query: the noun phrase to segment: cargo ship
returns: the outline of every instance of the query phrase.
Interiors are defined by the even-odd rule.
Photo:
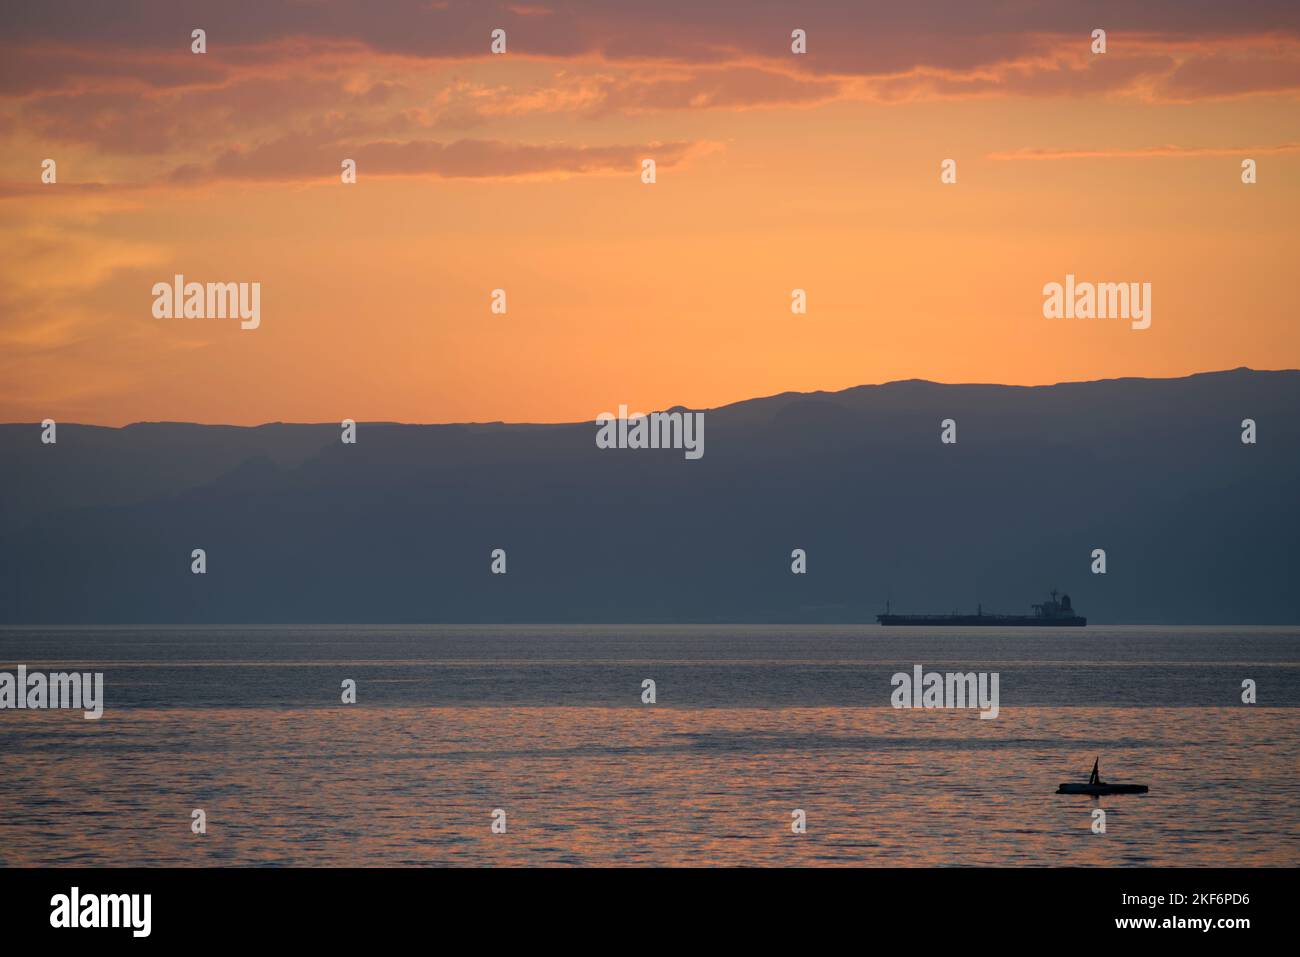
[[[877,616],[878,624],[890,626],[980,626],[993,627],[1016,626],[1045,627],[1081,627],[1086,625],[1087,619],[1075,614],[1068,594],[1058,595],[1057,590],[1052,590],[1048,602],[1030,605],[1035,613],[1028,615],[1011,615],[984,613],[980,604],[975,615],[961,613],[904,615],[890,613],[888,601],[885,612]]]

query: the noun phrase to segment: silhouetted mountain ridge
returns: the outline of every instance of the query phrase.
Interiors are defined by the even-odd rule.
[[[423,425],[360,423],[357,445],[342,445],[339,424],[269,424],[252,428],[140,422],[120,429],[60,424],[58,445],[43,446],[37,424],[0,425],[0,622],[73,622],[870,621],[889,594],[896,610],[990,609],[1023,612],[1052,585],[1067,590],[1091,622],[1290,623],[1299,622],[1300,372],[1239,369],[1175,379],[1117,379],[1036,387],[901,381],[828,393],[782,393],[706,411],[703,459],[688,461],[680,450],[602,450],[595,446],[595,423]],[[1090,574],[1092,548],[1107,549],[1108,574]],[[207,550],[208,575],[189,573],[193,548]],[[790,551],[808,552],[808,575],[790,574]],[[491,575],[489,554],[505,548],[509,573]],[[1240,442],[1243,418],[1258,422],[1258,445]],[[957,445],[939,442],[943,418],[957,421]]]

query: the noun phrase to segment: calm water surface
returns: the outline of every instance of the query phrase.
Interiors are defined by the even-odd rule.
[[[802,865],[1300,865],[1300,629],[1089,628],[1084,631],[935,631],[870,627],[359,627],[0,629],[0,669],[104,671],[106,715],[88,722],[77,712],[0,711],[0,864],[571,865],[575,864]],[[982,721],[976,712],[889,708],[890,676],[918,664],[929,670],[998,671],[1002,714]],[[1148,796],[1094,799],[1054,795],[1060,781],[1082,779],[1099,753],[1105,778],[1149,784]],[[193,808],[208,812],[208,835],[189,833]],[[640,704],[642,679],[657,681],[658,704]],[[358,704],[340,704],[340,682],[357,681]],[[1242,680],[1257,682],[1259,704],[1241,704]],[[492,809],[506,810],[508,833],[490,833]],[[790,833],[793,808],[807,812],[808,833]],[[1107,833],[1089,830],[1096,806],[1107,810]]]

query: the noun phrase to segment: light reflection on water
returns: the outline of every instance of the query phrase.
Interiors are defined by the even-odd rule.
[[[0,864],[511,865],[1300,865],[1300,632],[1295,629],[1091,629],[1070,634],[904,633],[879,628],[617,628],[485,628],[0,629],[0,667],[104,670],[107,708],[100,722],[67,712],[0,711]],[[888,709],[890,672],[912,666],[1001,671],[1001,715],[994,721],[966,712]],[[1150,795],[1095,799],[1054,795],[1060,781],[1083,780],[1098,754],[1106,779],[1149,784]],[[659,705],[639,704],[641,678],[658,680]],[[339,704],[339,681],[357,679],[360,704]],[[1243,677],[1259,682],[1260,705],[1239,703]],[[193,808],[207,811],[208,835],[189,832]],[[492,809],[507,811],[508,834],[490,833]],[[790,833],[794,808],[807,811],[808,834]],[[1090,832],[1094,807],[1107,810],[1107,833]]]
[[[15,864],[281,864],[308,865],[571,864],[812,865],[816,864],[1295,865],[1300,862],[1300,758],[1296,709],[1005,709],[996,721],[981,721],[971,712],[859,709],[355,708],[124,710],[93,723],[67,713],[27,713],[26,747],[1,757],[0,861]],[[1147,782],[1150,795],[1093,799],[1054,795],[1059,781],[1083,778],[1098,752],[1107,779]],[[209,834],[190,835],[190,811],[207,810]],[[1091,834],[1091,808],[1107,809],[1107,834]],[[490,812],[506,809],[508,834],[490,834]],[[808,834],[791,834],[790,811],[807,811]]]

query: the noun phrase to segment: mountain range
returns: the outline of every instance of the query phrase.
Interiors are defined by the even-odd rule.
[[[115,428],[59,423],[56,444],[42,444],[40,424],[0,424],[0,623],[140,623],[871,622],[888,599],[895,611],[1026,611],[1054,586],[1092,623],[1293,624],[1300,618],[1300,371],[1235,370],[1171,379],[1118,379],[1029,387],[902,381],[829,393],[787,393],[705,410],[704,456],[690,461],[677,449],[598,449],[595,421],[556,425],[359,423],[356,444],[343,444],[339,423],[239,427],[158,422]],[[505,549],[507,574],[492,574],[491,552]],[[806,551],[807,574],[791,573],[793,549]],[[190,572],[195,548],[206,551],[207,574]],[[956,421],[956,443],[940,442],[943,419]],[[1093,549],[1105,549],[1106,574],[1093,574]],[[1256,422],[1257,442],[1242,443],[1243,419]]]

